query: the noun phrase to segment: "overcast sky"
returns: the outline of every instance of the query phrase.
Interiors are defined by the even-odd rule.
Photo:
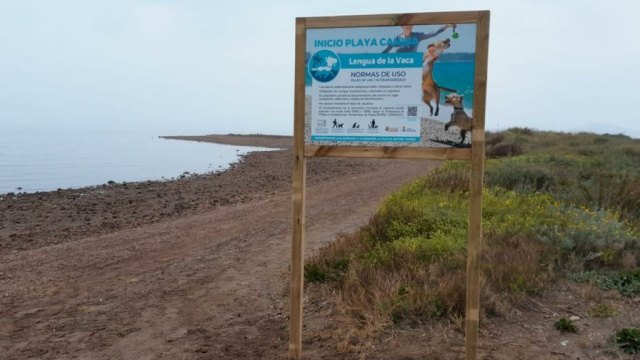
[[[236,1],[40,0],[0,0],[0,132],[14,129],[50,131],[56,129],[145,131],[152,134],[255,133],[292,134],[295,17],[312,16],[491,9],[491,21],[486,122],[488,129],[503,129],[514,126],[566,131],[587,130],[627,134],[640,138],[639,95],[637,89],[640,78],[640,23],[636,20],[640,10],[639,1],[546,1],[380,1]]]

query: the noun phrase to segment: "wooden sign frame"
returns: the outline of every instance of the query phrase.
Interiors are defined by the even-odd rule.
[[[469,223],[467,250],[467,283],[466,306],[466,360],[477,359],[480,286],[480,265],[483,174],[484,170],[485,119],[490,11],[469,11],[465,12],[451,12],[349,16],[296,18],[295,72],[293,196],[292,260],[291,270],[289,358],[300,359],[302,354],[304,259],[306,164],[306,157],[400,158],[411,159],[466,160],[471,161]],[[451,24],[476,24],[474,97],[473,95],[473,127],[471,148],[421,148],[417,147],[305,145],[305,91],[306,29],[414,25]]]

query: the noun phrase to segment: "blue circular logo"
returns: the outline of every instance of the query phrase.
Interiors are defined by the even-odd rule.
[[[332,81],[338,74],[341,67],[339,57],[333,52],[329,50],[320,50],[311,57],[308,64],[309,72],[313,79],[324,83]]]

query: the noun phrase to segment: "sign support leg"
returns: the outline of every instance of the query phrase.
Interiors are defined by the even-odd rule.
[[[306,23],[304,18],[297,18],[296,22],[295,87],[294,109],[293,186],[293,214],[292,237],[291,275],[290,286],[290,322],[289,355],[290,359],[300,359],[302,351],[303,301],[304,269],[305,196],[306,188],[306,159],[304,155],[305,119],[305,67]]]
[[[480,316],[480,271],[482,236],[482,199],[485,147],[485,118],[489,28],[489,11],[479,12],[476,36],[476,66],[474,100],[474,111],[472,141],[472,151],[471,158],[469,224],[467,250],[467,283],[466,306],[466,360],[476,360],[478,349],[478,331]]]
[[[300,154],[294,156],[295,168],[294,175],[293,198],[293,220],[292,253],[290,292],[290,326],[289,355],[290,359],[300,359],[302,347],[303,307],[304,263],[304,251],[305,243],[304,239],[305,217],[305,188],[306,158]]]
[[[483,158],[472,160],[476,156],[476,152],[483,152],[478,149],[474,141],[471,167],[472,171],[470,186],[469,230],[467,249],[467,283],[466,306],[466,360],[477,360],[478,338],[480,291],[480,268],[481,254],[482,232],[481,222],[482,216],[482,192]]]

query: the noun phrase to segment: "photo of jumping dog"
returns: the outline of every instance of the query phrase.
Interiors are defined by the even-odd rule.
[[[473,130],[473,122],[472,118],[467,115],[464,110],[463,105],[463,95],[454,94],[450,94],[445,97],[445,106],[453,106],[454,110],[451,115],[451,119],[445,126],[445,132],[452,126],[456,126],[460,129],[460,133],[461,139],[459,144],[462,144],[464,142],[467,132]]]
[[[434,64],[442,53],[451,46],[450,39],[448,38],[441,41],[437,41],[428,45],[427,50],[423,57],[422,82],[422,89],[423,93],[422,100],[430,109],[430,115],[438,116],[439,112],[439,106],[441,90],[452,92],[457,92],[456,90],[444,87],[437,84],[433,78],[433,72]],[[435,100],[435,115],[431,101]]]

